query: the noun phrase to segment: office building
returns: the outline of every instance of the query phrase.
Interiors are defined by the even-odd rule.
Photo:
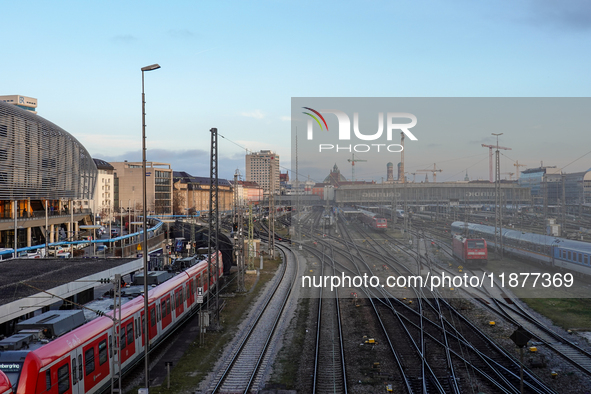
[[[265,194],[268,194],[271,186],[271,173],[274,179],[273,186],[274,194],[279,194],[280,186],[280,178],[279,155],[272,151],[268,150],[261,150],[260,152],[252,153],[246,155],[246,181],[255,182],[263,188]]]
[[[142,162],[125,162],[114,162],[108,163],[114,167],[114,196],[118,197],[114,201],[115,207],[124,211],[136,209],[138,211],[143,209],[143,186],[142,182],[143,172]],[[146,164],[146,192],[147,210],[148,214],[172,214],[173,171],[169,163],[164,163],[152,162],[148,161]]]

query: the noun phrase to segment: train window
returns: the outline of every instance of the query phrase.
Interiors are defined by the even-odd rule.
[[[46,381],[46,391],[50,391],[51,389],[51,372],[49,368],[47,371],[46,369],[46,375],[45,373]]]
[[[113,350],[112,341],[112,337],[113,336],[109,335],[109,357],[112,358],[113,356]]]
[[[107,342],[108,341],[104,340],[99,343],[98,351],[99,349],[99,364],[102,365],[108,360],[107,353]]]
[[[156,319],[155,308],[152,308],[151,312],[150,310],[150,315],[151,327],[154,327],[156,324]]]
[[[77,377],[76,368],[77,364],[76,362],[76,358],[75,356],[72,360],[72,378],[74,386],[76,383],[77,385]]]
[[[140,328],[138,322],[139,324],[139,319],[134,319],[135,323],[136,331],[135,329],[136,334],[136,338],[139,338],[140,336]]]
[[[582,263],[582,254],[579,253],[578,255],[578,259],[579,263]]]
[[[157,321],[160,321],[161,319],[161,313],[160,306],[159,303],[156,307]]]
[[[171,297],[167,298],[166,303],[166,307],[167,315],[171,314],[171,307],[170,298]]]
[[[85,372],[86,376],[87,376],[92,373],[95,369],[94,352],[94,348],[89,348],[85,353]]]
[[[127,341],[130,345],[134,342],[133,327],[133,323],[131,323],[127,325]]]
[[[82,381],[83,377],[82,368],[82,355],[78,355],[78,380],[81,381]]]
[[[142,316],[142,323],[141,327],[142,335],[144,335],[145,329],[145,316]]]
[[[126,343],[126,335],[125,326],[121,326],[120,341],[120,348],[121,350],[125,348],[127,344]]]
[[[162,314],[162,318],[165,318],[167,316],[166,307],[166,300],[162,300],[161,305]]]
[[[572,252],[568,251],[568,260],[571,260],[571,253]]]
[[[584,264],[588,265],[589,264],[588,260],[588,256],[586,255],[584,255]]]
[[[69,370],[69,366],[70,365],[66,364],[59,368],[58,369],[58,394],[63,394],[67,391],[68,391],[70,387]]]
[[[567,255],[565,250],[562,250],[562,258],[565,259],[566,259]]]

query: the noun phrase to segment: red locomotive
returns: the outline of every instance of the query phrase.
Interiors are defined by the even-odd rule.
[[[371,228],[375,230],[387,230],[387,219],[381,217],[377,214],[369,211],[360,210],[361,215],[360,216],[360,220],[365,224]]]
[[[12,394],[14,389],[16,394],[76,394],[101,392],[110,387],[112,373],[118,356],[120,357],[123,374],[136,362],[143,357],[145,343],[144,322],[144,296],[139,296],[122,305],[121,310],[122,314],[121,333],[114,333],[114,327],[110,312],[54,339],[47,338],[25,345],[18,349],[0,351],[0,394]],[[208,292],[210,285],[214,285],[216,280],[215,269],[216,264],[220,277],[223,273],[223,264],[220,252],[213,263],[214,269],[208,285],[207,280],[207,260],[202,261],[155,287],[149,291],[149,326],[148,339],[151,346],[160,342],[172,328],[184,321],[198,305],[197,300],[198,287],[202,287],[204,296]],[[120,338],[120,355],[114,354],[113,342]],[[6,368],[12,368],[5,374]],[[19,333],[9,339],[23,334]]]
[[[463,263],[466,264],[477,264],[482,265],[487,264],[488,258],[487,242],[482,238],[475,239],[471,238],[466,238],[457,234],[453,236],[452,247],[453,255]]]
[[[11,394],[13,393],[12,388],[12,386],[7,376],[1,371],[0,372],[0,394]]]

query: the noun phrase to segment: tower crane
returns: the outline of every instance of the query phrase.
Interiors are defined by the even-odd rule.
[[[433,182],[436,182],[436,173],[438,172],[442,172],[442,170],[436,168],[436,163],[433,164],[433,169],[416,170],[418,171],[416,172],[424,172],[428,173],[431,172],[433,177]]]
[[[356,181],[355,180],[355,162],[367,162],[367,160],[355,159],[354,156],[354,152],[352,155],[352,159],[348,159],[348,162],[350,162],[352,166],[352,182]]]
[[[482,144],[482,147],[486,147],[489,148],[489,180],[492,184],[493,180],[493,148],[505,150],[512,150],[511,148],[503,147],[496,145],[492,145]]]
[[[520,175],[520,171],[519,167],[526,167],[526,165],[524,164],[519,164],[518,160],[513,164],[516,168],[517,172],[517,179],[519,179]]]

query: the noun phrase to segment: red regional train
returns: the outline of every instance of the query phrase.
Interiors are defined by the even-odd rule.
[[[475,239],[467,238],[457,234],[453,236],[452,245],[453,255],[463,263],[466,264],[485,265],[488,261],[488,253],[486,240],[482,238]]]
[[[363,210],[359,210],[361,214],[360,216],[360,220],[371,228],[375,230],[387,230],[387,219],[379,217],[379,215],[375,213],[368,211]]]
[[[27,344],[21,349],[0,352],[0,394],[77,394],[102,392],[111,387],[111,374],[114,369],[113,330],[112,312],[108,312],[105,316],[99,317],[63,335],[51,340],[44,339],[34,344]],[[207,283],[207,260],[203,260],[159,285],[149,291],[149,315],[150,325],[148,339],[151,346],[160,342],[172,329],[183,321],[198,307],[197,292],[199,287],[203,287],[204,297],[216,280],[215,272],[212,273],[210,283]],[[143,357],[145,344],[144,319],[144,296],[139,296],[122,305],[121,310],[122,316],[121,333],[115,333],[120,339],[121,350],[120,355],[123,375]],[[223,263],[219,251],[216,259],[219,274],[223,276]]]

